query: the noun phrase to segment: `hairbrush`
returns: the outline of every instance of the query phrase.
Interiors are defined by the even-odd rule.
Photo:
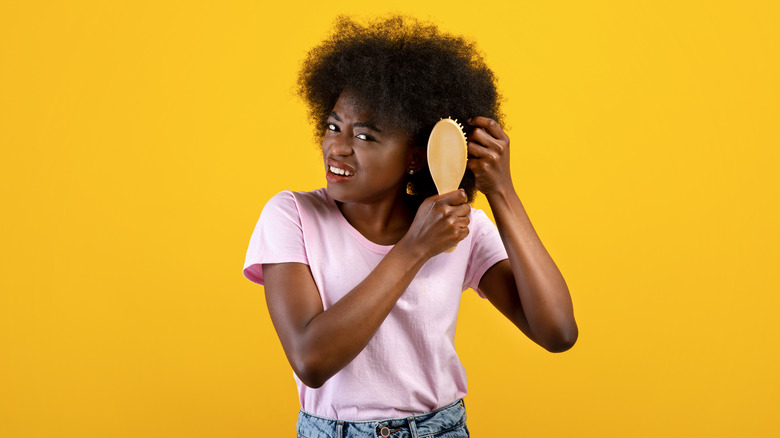
[[[444,118],[435,124],[429,138],[427,152],[428,166],[433,180],[439,194],[447,193],[458,189],[463,178],[466,168],[468,149],[466,138],[462,125],[450,118]],[[452,247],[446,252],[452,252],[456,247]]]

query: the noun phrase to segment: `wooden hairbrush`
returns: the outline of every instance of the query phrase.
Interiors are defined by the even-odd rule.
[[[447,193],[458,189],[464,175],[466,168],[468,149],[466,138],[461,125],[456,121],[450,118],[444,118],[435,124],[429,138],[427,152],[427,160],[431,175],[439,194]],[[446,252],[452,252],[456,247],[452,247]]]

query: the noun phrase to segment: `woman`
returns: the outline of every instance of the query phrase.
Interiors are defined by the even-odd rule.
[[[511,181],[508,137],[500,125],[501,116],[495,78],[471,42],[439,31],[436,27],[400,16],[363,26],[340,17],[330,38],[309,53],[299,76],[299,92],[308,105],[317,136],[321,140],[327,188],[309,192],[280,192],[266,204],[250,241],[243,275],[264,286],[270,316],[294,372],[302,405],[297,434],[310,438],[322,436],[468,436],[462,399],[466,392],[465,372],[455,352],[453,341],[461,292],[471,287],[487,299],[531,339],[552,353],[570,349],[578,335],[571,299],[564,279],[534,231]],[[469,161],[459,191],[437,195],[426,164],[426,143],[434,123],[447,115],[467,123]],[[485,195],[496,220],[496,228],[482,211],[469,207],[477,190]]]

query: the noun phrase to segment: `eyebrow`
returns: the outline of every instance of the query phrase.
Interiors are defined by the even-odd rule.
[[[372,123],[368,122],[364,122],[358,121],[353,123],[353,126],[358,127],[364,127],[379,133],[383,132],[382,131]],[[333,112],[331,112],[330,116],[337,120],[337,121],[342,122],[342,120],[338,115],[337,113]]]

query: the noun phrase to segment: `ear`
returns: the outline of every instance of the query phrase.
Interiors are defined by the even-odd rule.
[[[427,164],[427,157],[426,148],[421,146],[412,146],[409,151],[409,159],[408,163],[407,170],[412,170],[416,173],[425,168]]]

